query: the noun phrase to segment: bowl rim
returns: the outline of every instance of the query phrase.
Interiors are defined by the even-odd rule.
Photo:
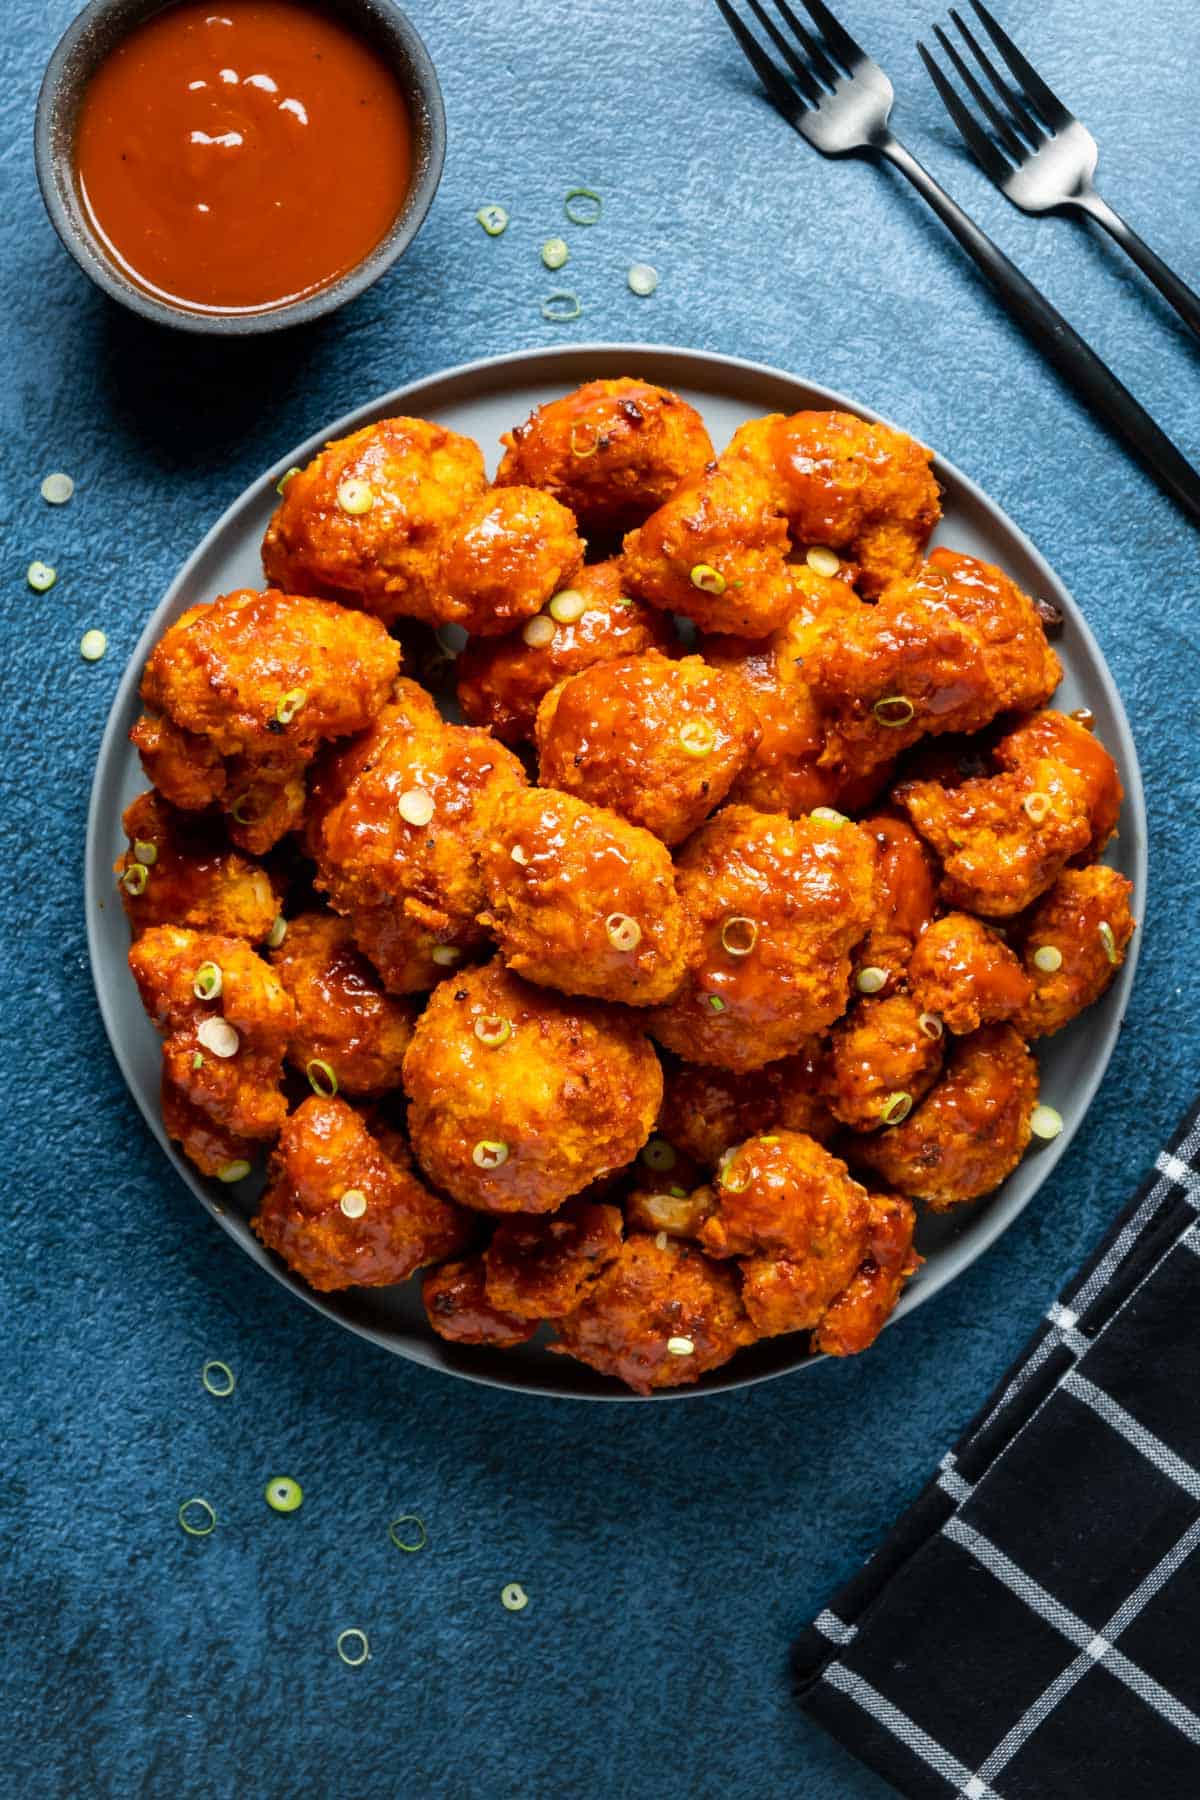
[[[334,15],[352,29],[365,18],[374,24],[373,44],[387,59],[410,107],[415,140],[414,179],[399,214],[387,233],[361,261],[329,284],[280,307],[252,313],[200,313],[162,301],[124,275],[99,243],[74,197],[73,171],[59,125],[63,107],[77,103],[84,86],[113,45],[106,43],[77,79],[67,80],[71,62],[100,22],[119,14],[124,19],[120,35],[127,35],[153,15],[168,9],[175,0],[90,0],[69,24],[50,55],[39,89],[34,122],[34,163],[43,203],[61,243],[84,273],[109,297],[148,321],[197,335],[242,337],[290,328],[329,314],[358,296],[382,276],[407,249],[426,218],[440,182],[445,159],[446,129],[444,101],[434,63],[413,22],[394,0],[338,0]]]

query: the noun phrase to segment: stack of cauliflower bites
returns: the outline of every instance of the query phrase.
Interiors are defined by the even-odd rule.
[[[1122,787],[1086,716],[1045,710],[1062,674],[1038,605],[999,569],[927,541],[941,510],[928,452],[898,431],[835,412],[751,420],[718,458],[693,407],[649,382],[600,380],[542,408],[510,434],[494,484],[475,443],[422,419],[391,418],[354,433],[285,478],[262,552],[268,585],[185,611],[150,656],[134,740],[153,788],[130,805],[118,880],[134,940],[129,960],[147,1011],[162,1033],[165,1126],[203,1173],[234,1183],[271,1147],[253,1230],[315,1289],[394,1285],[421,1270],[429,1323],[445,1340],[507,1349],[549,1325],[552,1347],[643,1393],[693,1382],[760,1338],[802,1331],[813,1351],[850,1355],[872,1344],[916,1269],[916,1208],[955,1209],[992,1192],[1059,1119],[1040,1099],[1031,1041],[1064,1028],[1110,984],[1133,933],[1129,882],[1097,860],[1116,828]],[[452,625],[460,723],[449,722],[400,649]]]

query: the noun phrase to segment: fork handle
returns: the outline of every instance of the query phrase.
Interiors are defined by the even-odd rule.
[[[1105,421],[1124,441],[1195,525],[1200,525],[1200,474],[1098,355],[1005,254],[956,203],[899,140],[889,133],[873,142],[872,148],[895,165],[912,183],[991,283],[1007,310],[1090,409]]]
[[[1073,204],[1102,226],[1129,256],[1167,300],[1192,331],[1200,337],[1200,296],[1178,276],[1095,190],[1089,189],[1073,198]]]

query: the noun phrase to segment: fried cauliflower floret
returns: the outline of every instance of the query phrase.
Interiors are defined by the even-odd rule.
[[[820,635],[805,660],[804,674],[825,722],[827,763],[863,774],[927,735],[978,731],[1003,711],[1032,709],[1045,703],[1061,678],[1061,668],[1033,602],[998,568],[957,552],[938,547],[915,576],[888,584],[874,606],[864,606]]]
[[[200,811],[222,800],[228,784],[227,766],[207,738],[181,730],[166,719],[143,714],[130,730],[130,740],[138,752],[144,772],[154,788],[170,803],[182,810]]]
[[[1017,1167],[1031,1136],[1030,1119],[1038,1098],[1038,1068],[1031,1052],[1009,1023],[987,1026],[954,1044],[944,1074],[922,1102],[901,1124],[869,1136],[859,1136],[845,1147],[854,1162],[872,1168],[888,1185],[940,1212],[992,1192]]]
[[[680,843],[721,803],[758,736],[758,727],[745,690],[737,679],[712,669],[697,655],[674,661],[654,653],[596,665],[562,682],[543,699],[537,715],[537,738],[541,782],[616,812],[670,844]]]
[[[896,994],[889,997],[862,1000],[833,1028],[822,1073],[821,1095],[838,1121],[858,1131],[874,1131],[905,1116],[933,1085],[941,1071],[943,1056],[941,1025],[924,1018],[921,1009],[909,995]]]
[[[685,615],[707,632],[762,638],[782,625],[792,607],[791,582],[786,562],[789,546],[786,523],[773,502],[769,485],[745,465],[729,470],[713,464],[687,480],[640,528],[624,537],[622,575],[632,592],[660,609]]]
[[[283,1124],[252,1230],[316,1291],[328,1292],[349,1287],[381,1287],[403,1282],[420,1267],[456,1252],[467,1241],[471,1222],[459,1209],[429,1192],[411,1172],[391,1159],[357,1112],[340,1098],[311,1098],[304,1102]]]
[[[498,485],[525,484],[548,491],[576,514],[584,531],[615,533],[637,525],[666,500],[683,478],[703,468],[714,452],[700,415],[676,394],[633,378],[596,380],[559,399],[536,409],[528,421],[501,437],[506,449],[496,479]]]
[[[1005,917],[1022,911],[1050,887],[1070,859],[1098,854],[1114,829],[1123,793],[1112,757],[1084,727],[1066,715],[1050,712],[1036,714],[998,742],[993,754],[1001,773],[968,780],[953,788],[932,780],[905,783],[895,791],[916,828],[943,860],[941,895],[946,904],[989,917]]]
[[[683,980],[686,963],[683,915],[669,853],[657,838],[615,814],[552,789],[518,789],[496,805],[480,860],[488,907],[478,922],[495,936],[508,968],[535,984],[631,1005],[652,1005],[669,998]]]
[[[804,411],[789,416],[773,415],[749,422],[737,432],[721,460],[725,468],[744,463],[768,483],[777,505],[786,515],[794,545],[832,548],[856,564],[859,586],[866,595],[876,595],[888,580],[911,573],[941,513],[938,487],[931,469],[931,453],[901,431],[841,412]]]
[[[874,840],[877,854],[872,920],[869,931],[854,954],[857,974],[867,969],[882,972],[886,980],[873,991],[890,996],[903,981],[914,949],[936,913],[936,886],[933,862],[928,850],[906,819],[889,811],[858,820],[860,829]],[[877,973],[868,980],[878,982]]]
[[[1024,969],[1029,982],[1029,996],[1013,1019],[1017,1029],[1026,1039],[1053,1035],[1102,996],[1123,963],[1135,926],[1129,904],[1133,883],[1113,869],[1100,864],[1064,871],[1022,925]]]
[[[668,1144],[706,1169],[714,1169],[726,1151],[752,1135],[778,1128],[804,1133],[824,1143],[833,1135],[837,1124],[820,1095],[821,1041],[814,1036],[796,1053],[748,1074],[734,1074],[727,1070],[684,1063],[666,1074],[659,1128]]]
[[[307,467],[288,478],[263,542],[263,567],[270,582],[294,592],[323,595],[370,612],[389,625],[402,615],[442,624],[439,568],[444,535],[487,485],[481,452],[472,440],[424,420],[400,417],[377,422],[327,446]]]
[[[412,1034],[412,1006],[384,993],[376,973],[353,945],[350,921],[330,914],[307,912],[290,920],[282,943],[270,952],[270,961],[297,1009],[297,1027],[288,1044],[287,1060],[302,1073],[316,1062],[332,1072],[339,1090],[358,1096],[382,1095],[400,1086],[402,1060]],[[328,1085],[326,1070],[317,1070],[317,1079]]]
[[[269,966],[240,939],[163,924],[144,931],[130,949],[129,963],[147,1014],[164,1035],[163,1056],[164,1122],[202,1172],[213,1176],[240,1159],[245,1142],[274,1138],[287,1113],[280,1087],[284,1049],[295,1026],[295,1007]],[[196,987],[212,995],[201,999]]]
[[[495,1230],[484,1258],[487,1303],[503,1313],[536,1320],[559,1318],[574,1310],[602,1269],[620,1253],[623,1223],[618,1207],[575,1198],[550,1217],[505,1219]]]
[[[782,1131],[752,1138],[728,1154],[715,1183],[717,1207],[701,1228],[701,1243],[717,1258],[738,1257],[743,1277],[743,1302],[760,1338],[798,1330],[818,1331],[827,1312],[852,1286],[872,1257],[874,1236],[881,1221],[881,1209],[840,1160],[803,1133]]]
[[[704,1373],[725,1363],[738,1349],[754,1341],[755,1334],[741,1301],[735,1275],[690,1245],[635,1232],[627,1236],[619,1254],[590,1286],[579,1306],[557,1322],[557,1340],[549,1348],[571,1356],[600,1373],[616,1377],[639,1394],[693,1383]]]
[[[627,1228],[657,1234],[664,1231],[668,1236],[696,1239],[704,1222],[716,1205],[711,1186],[704,1185],[690,1191],[676,1184],[670,1187],[635,1187],[626,1194],[623,1203]]]
[[[650,1015],[651,1033],[682,1058],[739,1072],[754,1069],[800,1050],[812,1033],[823,1030],[846,1009],[850,976],[850,953],[865,932],[870,918],[875,858],[872,843],[853,823],[760,814],[744,807],[728,807],[690,840],[677,861],[677,881],[691,936],[688,977],[676,998]]]
[[[438,568],[434,610],[440,622],[457,624],[480,636],[501,635],[538,612],[547,601],[570,582],[582,566],[585,547],[576,530],[574,516],[550,494],[519,486],[489,490],[470,503],[444,539]]]
[[[585,603],[578,618],[560,621],[547,614],[544,622],[533,629],[534,643],[528,642],[522,630],[501,639],[472,639],[456,662],[457,695],[464,718],[470,723],[489,728],[506,745],[533,740],[537,709],[543,697],[560,681],[595,664],[619,660],[651,650],[669,651],[675,640],[669,621],[660,612],[624,594],[619,561],[613,560],[583,567],[572,579],[571,588]]]
[[[908,966],[908,983],[913,998],[920,1010],[940,1018],[948,1030],[958,1036],[969,1034],[984,1024],[1010,1019],[1021,1012],[1033,989],[1016,956],[998,932],[970,914],[954,912],[931,924],[917,945]]]
[[[826,578],[804,566],[788,569],[793,591],[793,610],[783,624],[766,639],[708,635],[701,640],[701,652],[712,666],[737,674],[748,688],[760,735],[730,790],[730,800],[797,817],[821,805],[856,813],[869,804],[891,773],[887,764],[861,777],[823,763],[825,736],[824,722],[804,675],[805,658],[823,630],[836,628],[837,620],[862,609],[863,603],[845,581]]]
[[[165,797],[180,806],[216,799],[231,816],[230,834],[241,847],[261,855],[297,822],[304,800],[304,772],[322,742],[362,731],[380,711],[399,666],[400,650],[378,623],[325,601],[246,589],[221,596],[212,605],[192,607],[166,631],[147,662],[141,686],[143,702],[170,723],[168,736],[143,719],[132,732],[152,780],[162,781]],[[188,745],[198,739],[205,745],[191,776],[186,771]],[[215,787],[210,768],[213,754],[223,759],[222,781]]]
[[[906,1280],[915,1273],[922,1260],[911,1247],[916,1217],[912,1204],[901,1196],[874,1194],[870,1196],[872,1212],[866,1258],[847,1288],[832,1302],[812,1334],[812,1351],[836,1356],[857,1355],[872,1344],[895,1309]]]
[[[448,1262],[423,1277],[422,1296],[430,1325],[437,1334],[447,1341],[501,1349],[513,1348],[529,1340],[537,1329],[538,1321],[499,1311],[490,1304],[486,1296],[484,1259],[480,1255],[460,1261]]]
[[[439,946],[469,952],[484,940],[476,918],[485,902],[478,857],[495,803],[525,785],[525,775],[515,756],[483,731],[443,723],[424,691],[401,679],[389,704],[370,731],[323,765],[312,786],[305,842],[317,865],[317,881],[336,910],[351,917],[357,943],[375,963],[392,993],[430,988],[444,974],[434,955]]]
[[[651,1131],[662,1096],[662,1075],[652,1046],[627,1016],[589,1001],[569,1000],[524,983],[494,962],[441,983],[417,1024],[404,1064],[404,1085],[410,1099],[409,1126],[414,1154],[431,1181],[461,1203],[486,1212],[549,1213],[595,1180],[629,1163]]]
[[[280,891],[266,869],[230,848],[220,822],[210,814],[202,817],[175,809],[152,790],[139,795],[124,812],[122,825],[130,847],[115,865],[121,897],[133,937],[153,925],[172,924],[258,942],[267,936],[279,909]]]

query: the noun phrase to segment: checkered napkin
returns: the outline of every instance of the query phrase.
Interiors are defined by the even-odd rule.
[[[907,1796],[979,1800],[1200,1800],[1200,1483],[1200,1104],[1094,1257],[1048,1312],[1031,1343],[879,1550],[806,1632],[793,1653],[804,1709]]]

